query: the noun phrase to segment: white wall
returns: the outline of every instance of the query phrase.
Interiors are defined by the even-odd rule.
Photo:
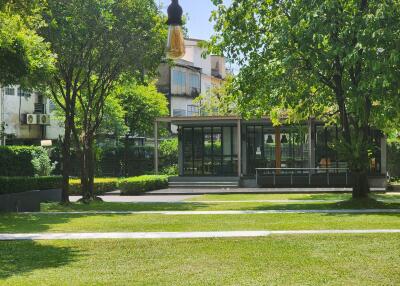
[[[186,113],[182,116],[187,116],[188,106],[189,105],[193,105],[193,99],[189,97],[177,96],[173,96],[171,99],[171,114],[172,116],[176,116],[176,114],[174,114],[174,110],[178,109],[186,111],[184,112]],[[171,130],[173,133],[177,133],[177,126],[173,125],[171,126]]]
[[[5,94],[5,88],[2,88],[2,93],[0,105],[0,122],[5,122],[5,134],[14,136],[19,139],[42,139],[42,126],[38,125],[28,125],[21,122],[24,114],[29,114],[34,113],[34,104],[39,102],[39,97],[37,93],[32,92],[30,97],[18,96],[18,86],[12,86],[14,89],[14,95],[9,95]],[[45,139],[58,139],[60,134],[63,134],[63,129],[53,115],[51,118],[51,125],[46,127],[46,134]],[[49,100],[45,99],[46,113],[50,114]]]
[[[34,112],[34,104],[38,102],[38,95],[32,92],[30,97],[18,96],[18,90],[16,86],[14,86],[14,95],[9,95],[5,94],[3,98],[3,119],[5,123],[5,133],[14,135],[18,138],[25,139],[33,139],[41,137],[41,130],[40,126],[30,126],[21,124],[21,117],[23,114],[32,113]]]

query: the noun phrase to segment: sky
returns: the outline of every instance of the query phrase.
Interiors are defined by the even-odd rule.
[[[208,40],[213,33],[213,24],[208,21],[211,15],[211,11],[215,10],[215,7],[210,0],[179,0],[179,4],[183,7],[184,13],[188,15],[188,21],[187,28],[188,26],[189,37],[204,40]],[[159,0],[157,1],[163,5],[163,10],[166,14],[167,7],[172,2],[169,0]],[[225,0],[223,4],[229,4],[232,0]]]

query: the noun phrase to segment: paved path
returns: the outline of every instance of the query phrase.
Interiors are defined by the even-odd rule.
[[[108,214],[143,214],[150,215],[148,214],[163,215],[232,215],[255,214],[299,214],[316,213],[339,214],[376,214],[387,213],[400,214],[400,209],[339,209],[335,210],[331,209],[325,210],[235,210],[217,211],[219,210],[211,211],[82,211],[60,212],[22,212],[18,214],[30,214],[53,215],[85,215]]]
[[[216,189],[210,188],[197,189],[193,188],[170,188],[168,189],[160,190],[148,192],[148,194],[153,195],[185,195],[218,194],[277,194],[300,193],[342,193],[346,192],[351,193],[352,189],[350,188],[214,188]],[[383,192],[386,190],[383,188],[372,188],[371,191],[376,192]]]
[[[189,203],[311,203],[340,202],[344,200],[291,200],[287,199],[285,200],[188,200],[184,202]]]
[[[400,229],[373,229],[369,230],[306,230],[294,231],[290,230],[280,231],[225,231],[203,232],[142,232],[122,233],[118,232],[104,233],[46,233],[10,234],[0,234],[0,241],[13,240],[69,240],[92,239],[155,239],[198,238],[212,238],[257,237],[264,237],[272,235],[302,235],[325,234],[373,234],[396,233],[400,233]]]
[[[192,199],[198,196],[193,195],[161,195],[153,196],[149,195],[139,196],[129,196],[109,195],[99,197],[105,202],[114,202],[137,203],[142,203],[146,202],[151,203],[178,203],[188,199]],[[76,202],[83,197],[81,196],[70,196],[70,202]]]

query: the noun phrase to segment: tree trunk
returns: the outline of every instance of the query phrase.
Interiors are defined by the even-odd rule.
[[[61,202],[65,204],[69,203],[69,179],[71,164],[71,156],[70,152],[71,144],[71,134],[72,132],[70,119],[67,115],[66,117],[65,124],[64,139],[62,143],[62,168],[62,195]]]
[[[366,171],[356,171],[352,173],[354,181],[352,197],[354,198],[352,199],[359,199],[368,198],[370,190],[368,179],[368,176]]]
[[[95,199],[94,188],[94,178],[95,162],[93,146],[93,139],[89,138],[85,135],[86,138],[83,138],[82,150],[81,155],[81,163],[82,167],[81,174],[81,183],[83,198],[84,201],[90,201]]]

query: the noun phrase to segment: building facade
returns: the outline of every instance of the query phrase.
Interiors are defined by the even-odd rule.
[[[233,117],[212,117],[160,118],[157,122],[168,122],[177,126],[179,136],[179,177],[238,177],[245,183],[247,179],[254,184],[269,186],[349,186],[352,182],[352,178],[346,162],[340,159],[338,152],[332,147],[339,135],[338,127],[327,127],[321,122],[313,120],[294,125],[285,125],[278,127],[274,127],[269,119],[247,120],[232,116]],[[372,143],[376,148],[371,157],[369,172],[372,186],[383,187],[386,181],[386,139],[381,132],[372,130]]]
[[[201,94],[208,92],[212,87],[222,84],[226,76],[225,57],[209,55],[203,56],[205,50],[199,46],[200,40],[192,39],[185,39],[186,53],[182,59],[176,60],[172,66],[166,63],[162,64],[158,69],[159,77],[157,85],[159,91],[167,96],[169,103],[170,116],[176,117],[197,116],[201,114],[198,106],[193,100]],[[173,133],[177,133],[177,126],[172,125],[171,129]]]
[[[54,104],[46,97],[36,92],[29,92],[24,90],[18,86],[9,86],[0,89],[0,120],[2,128],[1,131],[1,144],[4,145],[16,144],[39,145],[42,140],[57,140],[64,130],[55,119],[53,112],[55,108]]]

